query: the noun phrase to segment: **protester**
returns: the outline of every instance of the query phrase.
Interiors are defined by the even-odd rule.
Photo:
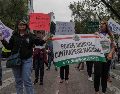
[[[87,61],[86,63],[87,67],[88,79],[89,81],[93,81],[92,77],[92,73],[93,63],[95,62],[91,61]]]
[[[48,68],[45,70],[50,70],[52,59],[53,61],[53,46],[52,41],[49,40],[47,43],[46,47],[48,54]]]
[[[11,54],[13,55],[19,52],[17,51],[19,50],[21,62],[22,62],[22,65],[18,67],[14,67],[12,68],[15,79],[16,84],[16,88],[17,94],[23,94],[24,92],[24,86],[25,88],[26,94],[34,94],[34,91],[31,78],[32,66],[32,59],[33,49],[34,45],[36,42],[35,36],[29,32],[29,29],[26,21],[24,20],[20,20],[19,22],[18,20],[16,27],[17,27],[10,39],[9,42],[9,44],[4,38],[3,40],[2,36],[0,36],[0,40],[1,40],[3,45],[4,45],[6,49],[11,50]],[[43,43],[41,40],[41,44]]]
[[[45,31],[35,31],[36,33],[37,39],[36,44],[34,50],[34,54],[33,55],[34,59],[35,71],[35,77],[34,84],[38,83],[39,77],[39,70],[40,72],[40,85],[43,85],[44,69],[44,64],[46,60],[46,48],[45,50],[46,41],[43,40],[43,39],[45,35]],[[42,44],[41,42],[42,40]]]
[[[69,75],[69,65],[64,65],[66,66],[61,66],[60,69],[60,79],[61,77],[60,83],[63,83],[65,79],[66,83],[68,83]]]
[[[103,94],[107,93],[106,92],[107,86],[107,81],[109,73],[110,67],[112,56],[114,52],[115,47],[114,38],[111,32],[109,31],[107,21],[101,21],[100,28],[99,32],[94,33],[96,34],[102,39],[100,40],[103,50],[103,51],[107,61],[105,62],[95,62],[94,65],[94,82],[95,94],[99,94],[99,89],[100,83],[101,81],[102,90]],[[107,46],[107,48],[103,48],[105,47]]]
[[[47,42],[47,46],[46,46],[48,53],[48,68],[45,70],[50,70],[52,61],[54,65],[54,57],[53,48],[53,44],[51,40],[48,40]],[[57,67],[55,67],[56,72],[57,71]]]

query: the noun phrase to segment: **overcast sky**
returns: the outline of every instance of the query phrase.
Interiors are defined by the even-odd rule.
[[[34,12],[39,13],[45,13],[54,12],[55,14],[55,20],[58,21],[70,21],[71,19],[71,11],[68,6],[71,4],[69,3],[75,1],[76,2],[79,0],[33,0],[33,2]]]

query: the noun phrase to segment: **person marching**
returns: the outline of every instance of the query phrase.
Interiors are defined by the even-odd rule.
[[[48,54],[48,67],[49,68],[45,69],[49,71],[51,67],[51,65],[52,61],[54,65],[54,57],[53,48],[53,44],[52,40],[48,40],[47,43],[46,48],[48,51],[47,50]],[[57,71],[57,67],[55,67],[55,71]],[[52,37],[53,36],[49,37],[52,38]]]
[[[101,81],[102,90],[103,94],[107,93],[106,92],[107,86],[107,80],[109,76],[109,72],[110,68],[111,60],[114,53],[115,47],[114,38],[113,34],[109,31],[107,21],[103,21],[105,20],[101,21],[100,28],[99,32],[94,33],[99,36],[101,38],[100,41],[101,44],[103,49],[104,54],[106,58],[106,62],[95,62],[94,65],[94,82],[95,94],[99,94],[99,89],[100,83]]]
[[[13,34],[10,39],[9,42],[9,43],[4,39],[2,35],[0,35],[0,39],[3,45],[6,49],[11,50],[11,56],[12,56],[19,52],[20,55],[21,65],[16,67],[12,67],[12,69],[15,79],[16,84],[16,88],[17,94],[24,94],[24,86],[25,88],[26,94],[35,94],[34,92],[33,83],[31,79],[32,65],[32,57],[34,45],[38,45],[37,44],[38,39],[36,39],[36,36],[29,32],[29,28],[26,20],[22,19],[24,20],[20,20],[17,22],[16,29],[13,33]],[[45,42],[41,40],[41,41],[38,42],[41,44],[42,44]]]
[[[87,69],[88,76],[88,80],[92,82],[93,81],[92,76],[92,70],[94,62],[92,61],[86,61]]]
[[[84,70],[84,62],[79,62],[75,68],[79,70],[80,71]]]
[[[69,65],[64,65],[66,66],[61,66],[60,69],[60,80],[61,78],[60,83],[63,83],[65,79],[66,83],[68,83],[69,75]]]
[[[37,38],[36,45],[35,46],[33,55],[34,59],[35,71],[35,77],[34,84],[38,83],[39,77],[39,70],[40,72],[40,85],[43,85],[44,69],[44,64],[46,60],[46,51],[45,47],[46,41],[43,40],[44,36],[45,36],[45,32],[43,31],[35,31],[36,33]]]

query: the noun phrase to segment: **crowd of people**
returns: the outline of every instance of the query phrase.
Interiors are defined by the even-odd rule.
[[[9,42],[9,43],[2,37],[2,33],[0,36],[0,39],[3,45],[6,49],[11,50],[11,53],[12,55],[17,53],[19,48],[21,50],[19,51],[22,64],[21,66],[12,68],[15,79],[16,86],[16,90],[17,94],[24,94],[24,86],[26,90],[26,94],[35,94],[35,92],[33,87],[33,83],[34,85],[39,82],[40,85],[43,85],[45,65],[47,66],[47,69],[45,70],[50,70],[52,61],[54,65],[54,61],[53,59],[54,55],[53,50],[53,45],[51,40],[49,40],[48,35],[47,37],[45,31],[34,31],[34,34],[29,31],[29,28],[27,23],[25,20],[21,20],[17,22],[17,27],[10,39]],[[88,80],[93,81],[94,81],[95,94],[99,94],[99,88],[101,83],[103,94],[107,93],[106,92],[107,86],[107,82],[110,77],[110,71],[111,61],[115,53],[116,45],[114,39],[114,37],[110,30],[108,28],[107,21],[101,21],[100,26],[100,28],[98,32],[95,32],[95,35],[99,36],[101,39],[101,44],[103,43],[102,41],[106,41],[109,45],[109,49],[106,51],[104,51],[105,59],[106,57],[107,62],[100,62],[88,61],[86,62],[88,75]],[[69,65],[64,66],[60,67],[60,79],[61,77],[60,83],[63,83],[64,81],[67,83],[68,83],[69,77]],[[79,62],[78,66],[76,66],[77,69],[82,70],[84,69],[84,62]],[[30,70],[34,69],[35,71],[35,77],[34,82],[32,82],[31,77],[32,71]],[[2,69],[0,66],[0,85],[2,85]],[[93,80],[92,75],[93,65],[94,67],[94,78]],[[56,72],[57,71],[57,67],[55,67]],[[0,56],[1,54],[1,48],[0,50]],[[1,67],[1,63],[0,65]],[[40,73],[40,77],[39,75]]]

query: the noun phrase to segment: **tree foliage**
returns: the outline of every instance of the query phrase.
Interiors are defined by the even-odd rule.
[[[110,15],[109,16],[117,20],[120,20],[120,0],[92,0],[92,2],[94,5],[94,7],[96,7],[100,5],[100,4],[104,5],[104,8],[106,8],[106,12]],[[100,3],[97,3],[98,2]]]
[[[74,2],[70,3],[69,8],[72,12],[72,17],[74,22],[75,21],[76,26],[75,29],[77,33],[92,33],[96,31],[98,29],[91,28],[91,29],[90,31],[89,25],[90,25],[89,23],[93,22],[93,26],[95,21],[96,24],[96,21],[103,19],[109,20],[108,19],[111,17],[117,21],[119,21],[120,11],[120,0],[81,0],[77,2]]]
[[[27,0],[0,0],[0,19],[4,24],[13,29],[15,24],[18,19],[22,19],[23,17],[27,17],[27,13],[28,9],[27,4]]]
[[[80,2],[81,1],[70,3],[69,7],[72,12],[72,16],[74,21],[75,21],[76,27],[75,26],[76,33],[93,33],[92,30],[91,31],[89,27],[88,29],[89,22],[93,21],[92,20],[92,17],[94,17],[96,21],[96,13],[95,8],[91,6],[92,4],[92,2],[88,0],[83,0]]]

